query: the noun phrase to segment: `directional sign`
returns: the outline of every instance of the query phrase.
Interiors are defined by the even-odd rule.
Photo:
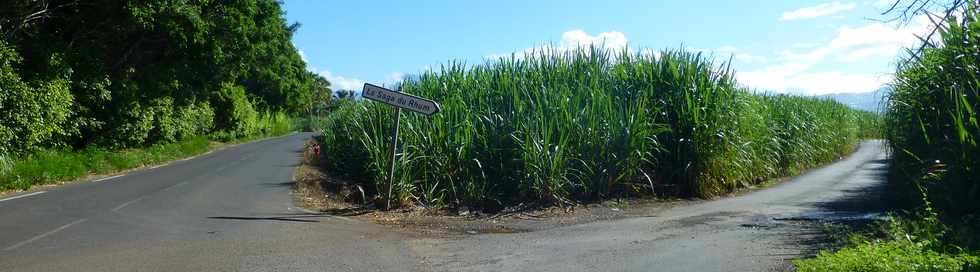
[[[402,108],[428,115],[434,114],[440,111],[439,105],[434,101],[403,93],[398,92],[374,85],[365,83],[362,93],[362,96],[368,99],[388,104],[396,107],[394,113],[393,135],[391,145],[391,159],[389,162],[389,166],[386,203],[384,208],[387,210],[391,208],[392,189],[394,182],[395,163],[397,154],[398,139],[400,118]]]
[[[403,93],[398,92],[367,83],[366,82],[363,88],[362,95],[365,98],[384,103],[428,115],[431,115],[440,111],[439,105],[434,101],[419,97]]]

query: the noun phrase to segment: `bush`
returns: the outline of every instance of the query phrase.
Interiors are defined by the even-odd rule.
[[[949,232],[947,226],[939,221],[930,208],[921,213],[908,217],[892,217],[887,221],[875,224],[870,228],[871,232],[852,236],[851,245],[838,251],[822,251],[814,259],[794,261],[798,271],[980,271],[980,255],[975,252],[966,251],[959,247],[951,246],[944,240]]]
[[[4,150],[0,149],[0,176],[6,175],[9,172],[13,169],[14,164],[13,160]]]
[[[835,252],[822,252],[814,259],[795,261],[796,271],[805,272],[813,271],[830,272],[860,272],[865,271],[869,272],[886,271],[901,272],[952,271],[975,271],[980,268],[980,257],[963,254],[957,255],[947,255],[925,248],[917,243],[893,241],[889,242],[875,243],[869,242]]]
[[[258,135],[263,135],[274,136],[283,135],[292,131],[292,125],[293,121],[283,112],[268,112],[268,111],[259,115],[257,125]]]
[[[73,114],[72,109],[73,97],[69,89],[69,80],[62,78],[28,84],[16,73],[15,66],[21,62],[21,58],[13,48],[0,40],[0,150],[15,153],[27,152],[46,146],[57,146],[62,143],[56,141],[59,137],[68,135],[74,132],[75,127],[72,122],[68,122]]]
[[[244,88],[230,83],[225,83],[221,85],[220,89],[212,99],[214,107],[215,128],[220,131],[225,132],[230,137],[235,138],[247,136],[252,134],[258,129],[258,112],[253,108],[251,103],[246,96]]]
[[[955,17],[946,22],[947,27],[940,32],[942,40],[941,47],[925,49],[919,57],[899,66],[888,101],[885,119],[885,135],[894,151],[892,155],[892,176],[889,181],[893,191],[902,203],[923,204],[921,194],[926,193],[940,215],[949,222],[959,221],[961,217],[977,216],[980,205],[980,156],[978,112],[980,108],[980,66],[980,23],[976,16],[976,7],[971,7],[964,13],[963,24]],[[975,241],[972,246],[980,248],[980,241]],[[973,225],[974,232],[979,228]]]

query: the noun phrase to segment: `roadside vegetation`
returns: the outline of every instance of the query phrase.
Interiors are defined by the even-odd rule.
[[[734,71],[704,55],[681,50],[665,51],[659,55],[612,52],[592,47],[568,51],[546,51],[500,59],[470,67],[455,61],[402,82],[400,90],[441,102],[442,111],[431,117],[403,114],[395,178],[391,188],[396,203],[436,207],[458,205],[493,210],[519,203],[545,203],[563,205],[575,202],[644,195],[711,197],[836,160],[851,151],[877,115],[854,110],[835,101],[784,95],[758,94],[740,87],[733,78]],[[386,193],[393,108],[369,101],[343,100],[321,125],[323,153],[330,173],[363,185],[370,194]]]
[[[231,138],[227,133],[219,133],[208,136],[198,136],[173,142],[155,144],[148,147],[119,149],[114,150],[93,146],[81,150],[67,149],[43,149],[24,156],[16,161],[10,160],[7,168],[0,170],[0,191],[29,189],[31,186],[56,182],[76,180],[91,175],[108,174],[145,166],[163,163],[174,160],[202,154],[223,143],[237,143],[267,137],[279,136],[292,132],[294,128],[290,122],[295,122],[281,113],[275,114],[265,113],[258,116],[255,131],[238,138]]]
[[[977,6],[970,2],[963,4],[963,15],[948,17],[938,30],[939,42],[929,42],[921,52],[913,52],[907,61],[898,66],[892,92],[887,102],[883,133],[892,148],[889,190],[896,204],[910,211],[889,223],[876,227],[889,235],[860,235],[853,245],[835,252],[822,252],[816,259],[799,261],[797,265],[800,271],[980,271],[980,158],[978,112],[980,108],[980,41],[980,23],[977,19]]]
[[[271,0],[144,3],[139,1],[13,0],[0,4],[0,190],[26,188],[33,184],[72,179],[95,173],[111,172],[200,153],[207,149],[208,141],[238,141],[285,133],[291,130],[290,116],[306,116],[329,99],[329,82],[309,71],[290,39],[299,24],[286,24],[280,2]]]

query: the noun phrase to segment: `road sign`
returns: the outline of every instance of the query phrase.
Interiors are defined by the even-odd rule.
[[[396,160],[401,109],[403,108],[430,116],[440,111],[439,105],[434,101],[419,97],[395,91],[367,83],[366,82],[362,91],[362,96],[368,99],[395,106],[394,116],[393,135],[391,145],[391,159],[389,162],[389,170],[385,210],[390,209],[392,190],[394,183],[395,160]]]
[[[362,93],[362,97],[369,99],[424,114],[431,115],[441,110],[437,103],[431,100],[391,90],[367,83],[365,83]]]

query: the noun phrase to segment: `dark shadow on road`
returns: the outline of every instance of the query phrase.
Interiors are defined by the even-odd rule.
[[[377,209],[370,207],[354,207],[350,208],[345,208],[329,209],[319,210],[314,213],[308,213],[300,214],[292,213],[274,214],[277,215],[286,215],[284,216],[302,215],[312,217],[350,217],[362,215],[370,213],[377,211]]]
[[[289,216],[256,217],[246,217],[226,216],[222,216],[208,217],[208,219],[236,220],[253,221],[277,221],[290,222],[313,223],[320,222],[319,220],[309,219],[307,218],[328,218],[333,216],[331,215],[301,214],[301,215],[293,214]]]
[[[885,197],[884,199],[887,183],[888,165],[886,160],[876,160],[862,166],[866,169],[872,169],[871,176],[868,178],[880,181],[872,185],[858,188],[841,190],[845,196],[833,200],[814,203],[812,204],[821,211],[835,213],[879,213],[888,210]]]
[[[886,197],[887,178],[890,160],[884,159],[871,160],[860,166],[865,172],[865,178],[874,180],[875,182],[857,187],[840,190],[842,196],[806,204],[818,209],[813,212],[808,212],[783,218],[773,217],[772,220],[780,223],[781,229],[792,230],[784,232],[787,238],[783,246],[794,247],[801,249],[799,256],[786,256],[790,259],[811,258],[822,250],[835,250],[844,244],[844,235],[850,231],[865,229],[870,227],[887,217],[886,213],[895,209],[888,205]]]
[[[353,208],[332,209],[320,210],[321,214],[326,214],[334,216],[343,216],[348,217],[361,215],[373,212],[375,209],[367,207],[357,207]]]
[[[290,182],[272,182],[262,183],[260,184],[264,186],[275,187],[292,187],[296,185],[296,182],[292,181],[288,181]]]

